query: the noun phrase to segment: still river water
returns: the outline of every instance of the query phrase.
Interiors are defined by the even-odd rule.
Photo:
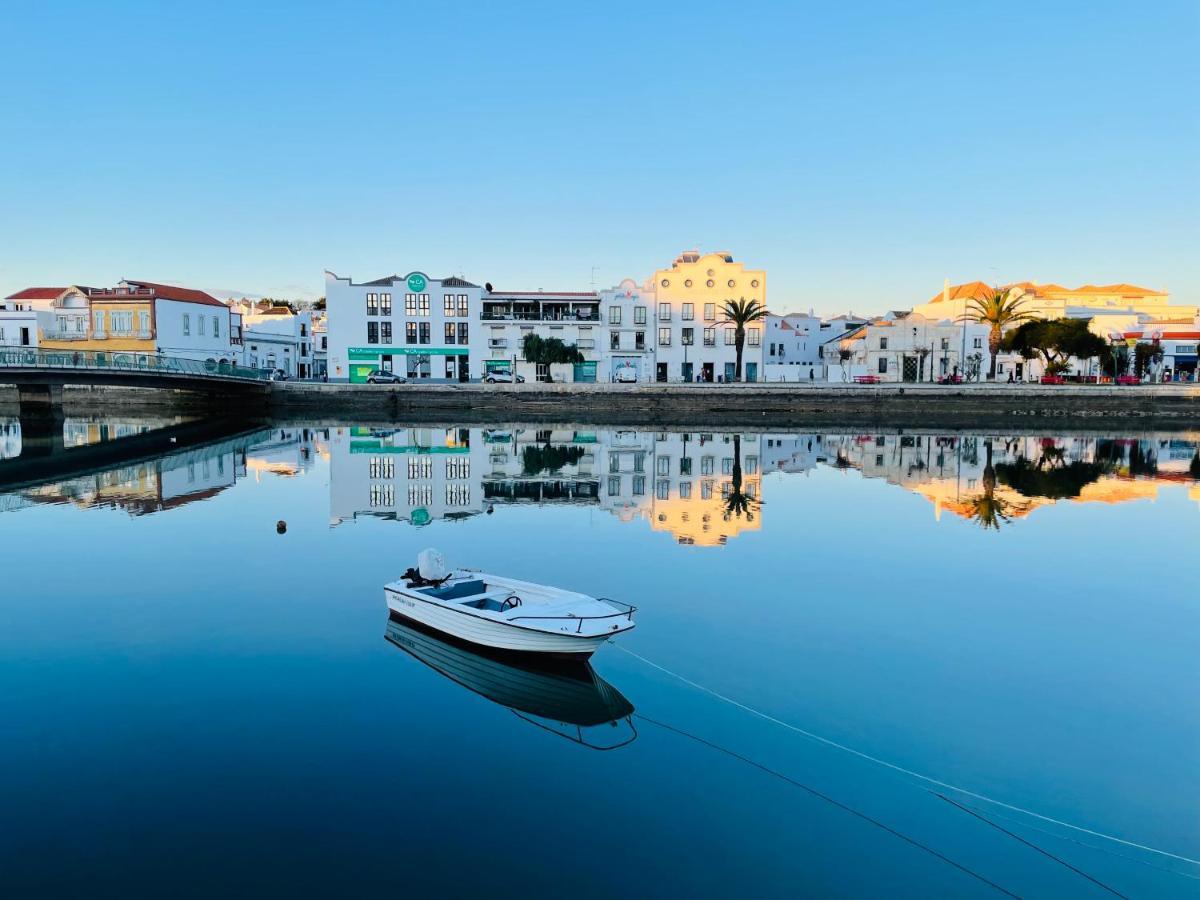
[[[1198,896],[1200,888],[1200,772],[1197,434],[1059,435],[824,432],[781,434],[526,427],[288,427],[81,473],[70,461],[82,446],[135,434],[164,422],[67,420],[62,475],[0,494],[0,882],[6,896],[757,896]],[[534,668],[475,654],[389,619],[382,589],[430,545],[460,564],[635,602],[640,626],[581,667]],[[1,421],[0,469],[29,456],[15,421]]]

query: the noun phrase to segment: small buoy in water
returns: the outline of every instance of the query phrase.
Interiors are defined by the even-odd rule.
[[[283,520],[279,520],[276,524],[276,530],[278,534],[282,534],[286,533],[287,529],[287,523]]]
[[[490,504],[486,510],[486,514],[491,516],[494,512],[494,507]]]

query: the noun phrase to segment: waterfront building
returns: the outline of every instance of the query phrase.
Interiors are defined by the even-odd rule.
[[[328,319],[325,310],[313,310],[312,315],[312,340],[313,366],[312,376],[317,379],[326,379],[328,372]]]
[[[747,269],[727,252],[702,253],[691,249],[680,254],[669,267],[654,272],[655,307],[652,317],[655,340],[655,380],[661,382],[734,381],[736,355],[734,326],[725,323],[722,310],[727,301],[743,299],[766,305],[766,275],[764,271]],[[747,326],[743,358],[743,380],[754,381],[761,380],[763,359],[762,348],[763,322]]]
[[[13,347],[38,347],[38,313],[32,298],[20,296],[31,291],[46,291],[59,289],[41,289],[35,288],[20,292],[0,302],[0,348]]]
[[[493,370],[509,371],[516,364],[516,371],[530,381],[560,381],[595,382],[604,352],[600,321],[600,296],[594,292],[528,291],[494,291],[489,288],[482,295],[481,327],[487,339],[487,356],[484,360],[482,376]],[[525,337],[532,334],[545,339],[556,338],[581,351],[585,361],[571,365],[527,363],[523,360],[522,349]]]
[[[764,370],[763,380],[770,382],[803,382],[826,381],[825,360],[822,354],[822,345],[836,333],[839,338],[846,330],[823,321],[811,311],[807,314],[769,314],[764,322],[765,344],[763,355]]]
[[[1047,319],[1064,318],[1100,318],[1142,315],[1152,318],[1194,318],[1200,311],[1195,306],[1171,305],[1169,293],[1125,283],[1105,285],[1087,285],[1077,288],[1068,288],[1055,284],[1039,284],[1029,280],[1000,286],[1021,291],[1024,310],[1034,317]],[[995,287],[979,281],[951,286],[947,279],[941,292],[923,304],[914,307],[912,312],[931,318],[956,320],[971,310],[971,299],[988,297]]]
[[[931,382],[949,376],[986,371],[988,327],[977,323],[964,323],[943,319],[929,319],[919,314],[899,311],[874,319],[838,338],[830,338],[821,346],[829,381],[848,381],[861,376],[869,376],[883,382]]]
[[[653,280],[639,286],[633,279],[625,279],[616,286],[600,292],[600,314],[607,331],[603,336],[603,380],[620,383],[633,383],[651,381],[655,378],[655,349],[657,304]]]
[[[1154,365],[1150,375],[1156,380],[1179,380],[1193,382],[1197,380],[1198,347],[1200,347],[1200,318],[1192,319],[1145,320],[1116,329],[1105,337],[1111,340],[1123,340],[1130,349],[1138,344],[1156,344],[1162,349],[1162,358]]]
[[[214,365],[235,362],[239,354],[231,341],[231,321],[228,307],[203,291],[169,285],[126,279],[113,288],[72,287],[60,290],[38,314],[40,332],[39,345],[44,349],[141,354],[158,354],[206,361]],[[31,289],[39,292],[56,289]]]
[[[245,312],[241,316],[241,339],[244,350],[243,358],[245,366],[266,370],[281,370],[291,378],[307,379],[313,377],[313,336],[312,315],[307,309],[294,312],[285,306],[275,306],[265,310]]]
[[[330,381],[364,382],[372,369],[398,372],[411,380],[462,381],[483,376],[483,354],[479,332],[482,288],[459,277],[434,279],[421,272],[390,276],[359,284],[326,270],[326,298],[328,314],[328,372]]]
[[[483,470],[482,486],[484,499],[488,504],[511,503],[596,504],[600,489],[599,460],[603,450],[596,431],[554,428],[481,429],[480,439],[486,454],[486,466]]]

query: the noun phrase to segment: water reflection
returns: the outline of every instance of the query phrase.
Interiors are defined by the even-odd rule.
[[[1125,436],[829,431],[807,433],[667,431],[513,425],[509,427],[345,426],[317,429],[300,426],[262,430],[250,440],[214,442],[179,453],[28,488],[4,500],[7,509],[41,501],[119,507],[138,515],[212,497],[244,477],[295,476],[308,472],[319,457],[330,464],[330,525],[366,516],[392,519],[418,526],[494,513],[510,505],[589,507],[670,535],[680,544],[715,548],[742,534],[762,529],[771,481],[829,468],[883,481],[926,498],[939,521],[945,512],[991,531],[1010,526],[1041,508],[1063,502],[1107,504],[1155,499],[1161,490],[1181,489],[1200,503],[1200,442],[1195,434],[1141,434]],[[152,433],[168,424],[162,420],[65,420],[65,451]],[[0,421],[0,451],[11,460],[20,460],[20,427],[13,421]]]
[[[468,645],[432,632],[394,614],[388,620],[386,639],[446,678],[499,705],[509,708],[517,717],[558,736],[593,749],[606,750],[623,747],[636,739],[632,704],[611,685],[599,677],[589,662],[520,657],[476,645]]]

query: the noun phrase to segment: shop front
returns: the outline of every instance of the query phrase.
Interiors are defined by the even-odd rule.
[[[444,381],[467,380],[469,365],[469,349],[465,347],[406,346],[402,347],[380,346],[376,347],[353,347],[348,350],[350,383],[365,383],[370,373],[376,369],[405,375],[410,380],[433,380]]]

